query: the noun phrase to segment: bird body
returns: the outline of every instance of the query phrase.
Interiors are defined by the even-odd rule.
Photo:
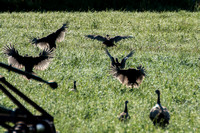
[[[114,67],[115,66],[120,68],[121,69],[125,68],[125,64],[127,59],[132,56],[134,52],[132,51],[125,57],[121,60],[121,62],[118,61],[118,58],[114,59],[115,58],[111,56],[107,49],[105,50],[107,55],[110,57],[111,61],[111,67]]]
[[[63,26],[55,32],[54,32],[47,36],[39,39],[35,38],[32,40],[32,44],[34,44],[40,48],[41,49],[45,49],[50,48],[48,49],[56,48],[56,42],[60,42],[64,40],[66,29],[67,28],[66,24],[63,24]]]
[[[45,70],[48,66],[50,62],[50,59],[53,58],[52,54],[52,50],[48,50],[46,49],[42,51],[39,55],[40,56],[34,57],[26,55],[25,56],[21,56],[18,52],[14,47],[15,46],[7,46],[7,45],[3,48],[4,50],[4,55],[5,53],[8,57],[8,63],[13,66],[20,69],[24,67],[25,67],[25,71],[31,73],[33,73],[33,68],[39,70]]]
[[[130,117],[128,113],[128,109],[127,105],[128,101],[125,101],[125,107],[124,112],[120,113],[120,115],[118,117],[119,120],[124,121],[128,119],[130,119]]]
[[[170,116],[169,112],[166,107],[162,106],[160,102],[160,91],[158,90],[156,90],[156,92],[158,96],[157,104],[152,108],[150,112],[150,116],[149,116],[151,120],[152,120],[154,125],[158,125],[162,127],[165,127],[168,123],[169,125]]]
[[[128,87],[133,88],[138,88],[139,86],[142,82],[145,76],[145,71],[143,67],[139,66],[139,67],[136,68],[138,69],[131,68],[124,70],[121,69],[117,67],[112,67],[111,70],[111,74],[119,80],[120,82]]]
[[[85,37],[92,39],[93,39],[103,42],[103,44],[107,46],[107,47],[111,47],[116,46],[115,43],[123,39],[132,38],[132,36],[116,36],[112,38],[111,39],[109,35],[105,35],[107,36],[105,37],[98,35],[86,35]]]

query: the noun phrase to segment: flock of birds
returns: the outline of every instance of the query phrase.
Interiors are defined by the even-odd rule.
[[[40,52],[39,56],[35,57],[26,55],[20,55],[13,45],[7,45],[3,47],[3,51],[8,57],[8,63],[13,66],[20,69],[24,67],[26,72],[34,74],[33,69],[41,70],[45,70],[49,65],[53,56],[53,52],[55,51],[56,47],[56,43],[60,42],[64,40],[66,30],[69,26],[67,24],[63,24],[63,26],[56,31],[45,37],[39,39],[35,38],[32,40],[32,44],[43,50],[44,51]],[[118,58],[113,58],[107,49],[105,49],[106,54],[108,55],[111,61],[111,72],[109,72],[123,84],[131,88],[138,88],[144,79],[145,75],[145,71],[144,67],[140,66],[139,66],[135,69],[136,68],[123,69],[125,68],[126,60],[134,54],[134,51],[132,51],[125,57],[119,62]],[[157,104],[151,109],[150,114],[150,118],[152,121],[154,125],[158,125],[164,127],[169,124],[170,116],[169,112],[166,107],[162,106],[160,100],[160,90],[155,90],[156,94],[158,95]],[[116,36],[112,38],[108,35],[105,37],[98,35],[86,35],[85,37],[92,39],[94,39],[102,42],[105,46],[110,47],[116,46],[116,44],[115,43],[123,39],[132,38],[132,36]],[[118,116],[119,120],[124,121],[125,121],[131,118],[130,117],[128,111],[128,106],[127,108],[128,101],[125,101],[125,108],[123,112]],[[74,81],[74,87],[70,90],[77,92],[76,81]],[[30,76],[25,78],[30,79]]]

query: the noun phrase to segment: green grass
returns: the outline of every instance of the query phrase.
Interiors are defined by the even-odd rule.
[[[108,11],[106,12],[57,12],[36,13],[32,12],[26,13],[0,13],[0,47],[10,43],[15,45],[20,54],[38,55],[39,51],[30,44],[30,40],[34,37],[41,37],[45,36],[61,27],[63,23],[70,21],[69,28],[66,34],[65,40],[57,45],[55,52],[55,57],[49,67],[44,71],[35,71],[38,75],[48,80],[53,80],[57,82],[59,86],[56,90],[52,90],[48,85],[37,82],[33,80],[28,81],[22,78],[22,76],[8,71],[4,69],[0,69],[0,74],[6,77],[6,79],[55,117],[55,128],[62,133],[73,132],[81,132],[90,133],[97,132],[145,132],[200,132],[200,60],[198,59],[200,56],[200,12],[193,13],[184,11],[176,12],[164,12],[160,13],[148,12],[119,12]],[[141,64],[146,68],[147,75],[140,87],[131,91],[110,75],[109,70],[110,61],[109,57],[105,54],[104,47],[100,42],[91,40],[83,36],[88,34],[97,34],[104,35],[109,34],[113,36],[118,35],[131,35],[135,38],[124,40],[118,43],[116,47],[108,48],[109,52],[115,57],[121,58],[128,54],[131,50],[135,50],[135,54],[127,62],[126,68],[134,68]],[[163,106],[167,107],[170,112],[171,118],[169,126],[164,129],[154,127],[149,117],[150,110],[156,103],[157,97],[155,93],[156,88],[161,91],[161,101]],[[125,100],[129,100],[128,108],[131,118],[129,122],[125,123],[118,121],[117,117],[124,109],[124,104]],[[11,108],[17,108],[1,91],[0,94],[1,105]],[[76,80],[79,93],[70,92],[69,89],[73,87],[73,80]],[[7,57],[1,53],[1,62],[7,63]],[[32,112],[38,114],[35,110],[28,106]]]

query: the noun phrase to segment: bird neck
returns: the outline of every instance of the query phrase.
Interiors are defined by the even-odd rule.
[[[157,104],[158,104],[162,111],[163,111],[163,109],[161,105],[160,98],[160,94],[158,94]]]
[[[127,103],[125,103],[125,107],[124,112],[127,113],[128,113]]]
[[[76,83],[74,83],[74,89],[76,89]]]

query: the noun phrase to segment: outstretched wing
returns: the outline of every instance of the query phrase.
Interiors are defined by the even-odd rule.
[[[129,57],[133,57],[132,56],[134,52],[135,51],[131,51],[127,56],[122,59],[121,64],[121,68],[125,68],[125,65],[126,61]]]
[[[68,24],[63,24],[63,26],[55,32],[56,36],[56,41],[59,42],[63,41],[65,36],[66,28],[68,28],[68,25],[67,27]]]
[[[108,40],[104,37],[99,35],[86,35],[84,36],[91,39],[95,39],[99,41],[103,41],[101,42]]]
[[[117,42],[123,39],[132,38],[134,37],[131,36],[116,36],[110,39],[111,40],[114,42]]]
[[[54,49],[49,50],[51,49],[46,49],[44,50],[40,53],[38,57],[35,57],[33,58],[34,68],[40,70],[45,70],[48,66],[50,62],[53,57],[53,51]]]
[[[24,65],[23,61],[24,59],[23,60],[24,57],[18,54],[18,52],[14,47],[14,45],[13,47],[10,43],[10,45],[7,45],[3,47],[4,53],[5,54],[8,56],[8,63],[13,66],[18,68],[21,69]]]
[[[113,66],[115,66],[115,62],[114,59],[110,54],[106,48],[105,51],[107,55],[108,55],[111,60],[112,67]]]
[[[45,37],[38,39],[34,38],[32,41],[32,44],[34,44],[41,49],[45,49],[49,48],[49,42],[48,44],[49,39],[46,37]]]

